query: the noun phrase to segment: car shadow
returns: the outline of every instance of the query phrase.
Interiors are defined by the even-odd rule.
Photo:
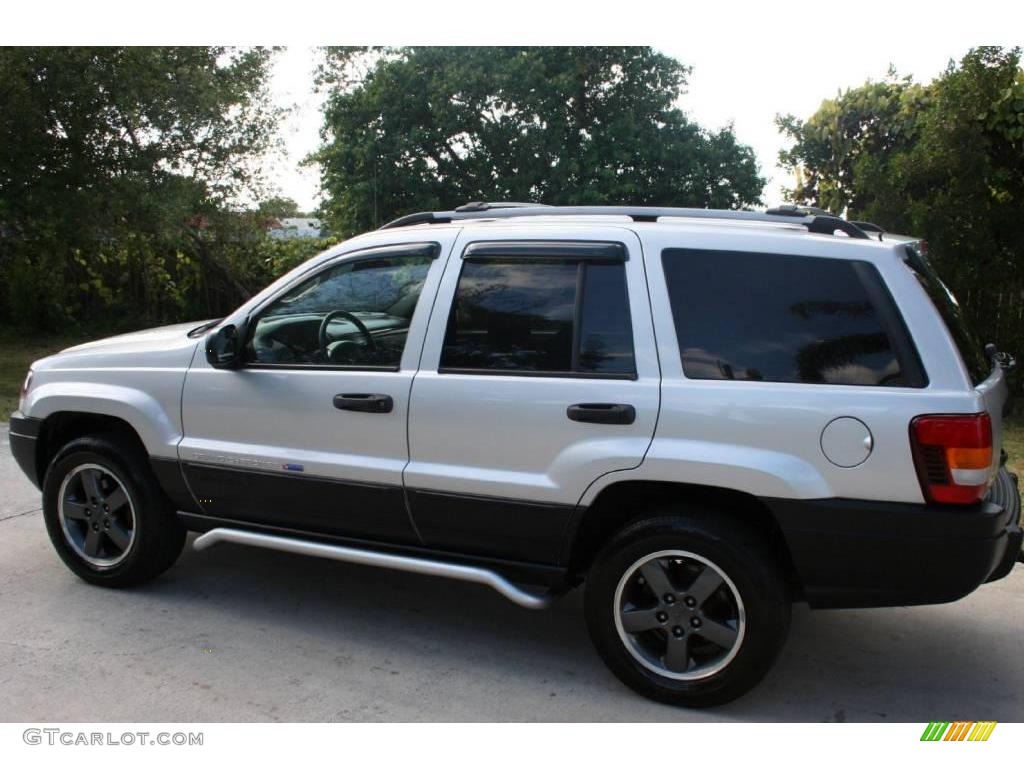
[[[356,653],[363,663],[391,664],[391,658],[420,659],[443,672],[440,687],[450,674],[494,683],[513,680],[546,707],[480,707],[473,719],[566,719],[776,721],[845,721],[1016,720],[1023,714],[1020,630],[1000,611],[995,615],[974,596],[951,606],[815,612],[795,605],[791,635],[775,667],[754,691],[727,706],[698,712],[653,704],[628,691],[607,671],[591,647],[583,621],[581,590],[573,591],[542,612],[522,609],[482,586],[231,545],[221,545],[203,553],[187,550],[169,574],[139,590],[167,611],[187,613],[196,633],[216,632],[228,616],[233,631],[249,636],[286,630],[303,638],[309,648],[342,648],[341,655]],[[318,669],[335,657],[327,651],[304,658],[317,674],[336,674],[338,670]],[[1008,643],[1019,648],[1015,656],[991,652]],[[560,707],[552,711],[544,699],[558,695]]]

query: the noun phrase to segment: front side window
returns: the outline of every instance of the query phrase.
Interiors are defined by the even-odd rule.
[[[419,255],[356,259],[325,270],[296,287],[270,305],[257,320],[248,344],[247,356],[249,363],[268,364],[373,367],[398,367],[403,352],[410,323],[432,260],[430,256]]]
[[[548,257],[526,258],[482,257],[464,261],[440,359],[442,372],[456,370],[549,373],[555,375],[631,376],[636,375],[624,264]]]
[[[689,378],[804,383],[891,386],[922,386],[902,362],[884,318],[895,312],[874,268],[867,263],[836,259],[757,253],[668,249],[663,254],[663,265],[685,375]]]

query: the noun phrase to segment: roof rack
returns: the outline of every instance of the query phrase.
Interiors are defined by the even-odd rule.
[[[879,241],[882,241],[885,233],[886,235],[885,229],[875,223],[864,221],[857,221],[851,220],[851,223],[868,233],[870,238],[876,236]]]
[[[487,202],[477,201],[465,204],[456,208],[455,212],[473,212],[504,208],[550,207],[543,204],[524,202]]]
[[[831,216],[834,215],[821,208],[810,206],[800,206],[793,204],[784,204],[775,208],[769,209],[765,212],[770,214],[796,216],[809,215],[818,215]],[[857,227],[866,233],[871,237],[877,236],[877,239],[881,241],[885,232],[883,228],[878,225],[871,222],[856,220],[846,220],[851,224]]]
[[[777,215],[799,216],[808,215],[821,215],[830,216],[834,215],[828,211],[819,207],[809,206],[800,206],[793,204],[783,204],[773,208],[768,209],[766,213]]]
[[[675,217],[792,224],[801,224],[813,233],[833,235],[838,229],[852,238],[867,239],[868,235],[860,228],[840,217],[824,213],[805,213],[796,209],[790,210],[775,209],[765,212],[742,210],[722,210],[691,208],[607,206],[546,206],[538,204],[471,203],[451,211],[437,212],[418,212],[401,217],[383,225],[381,230],[426,223],[450,223],[454,221],[479,219],[514,218],[537,216],[626,216],[637,222],[654,222],[663,217]]]

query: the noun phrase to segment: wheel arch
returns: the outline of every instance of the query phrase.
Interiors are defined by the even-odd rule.
[[[142,443],[148,455],[176,459],[177,445],[181,438],[180,389],[173,402],[165,404],[149,393],[135,387],[91,382],[51,381],[41,385],[31,391],[25,410],[26,415],[44,422],[64,425],[68,422],[82,422],[91,419],[128,427],[132,435]]]
[[[725,515],[753,529],[765,539],[778,561],[794,596],[802,596],[802,587],[784,536],[772,511],[758,497],[734,489],[668,481],[624,480],[609,485],[602,489],[589,506],[580,508],[571,524],[563,554],[572,578],[581,579],[604,544],[623,527],[641,520],[666,514],[666,509],[675,506],[682,508],[692,507],[710,513]]]
[[[81,411],[56,411],[42,419],[36,447],[36,471],[41,483],[52,460],[61,449],[71,441],[81,437],[105,434],[115,434],[131,442],[149,459],[149,454],[141,437],[132,425],[125,419],[107,414]]]

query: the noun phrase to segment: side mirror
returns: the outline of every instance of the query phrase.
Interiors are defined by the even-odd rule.
[[[208,335],[205,342],[207,360],[213,368],[228,369],[239,367],[242,362],[242,351],[240,347],[241,336],[234,325],[227,325],[219,328]]]

